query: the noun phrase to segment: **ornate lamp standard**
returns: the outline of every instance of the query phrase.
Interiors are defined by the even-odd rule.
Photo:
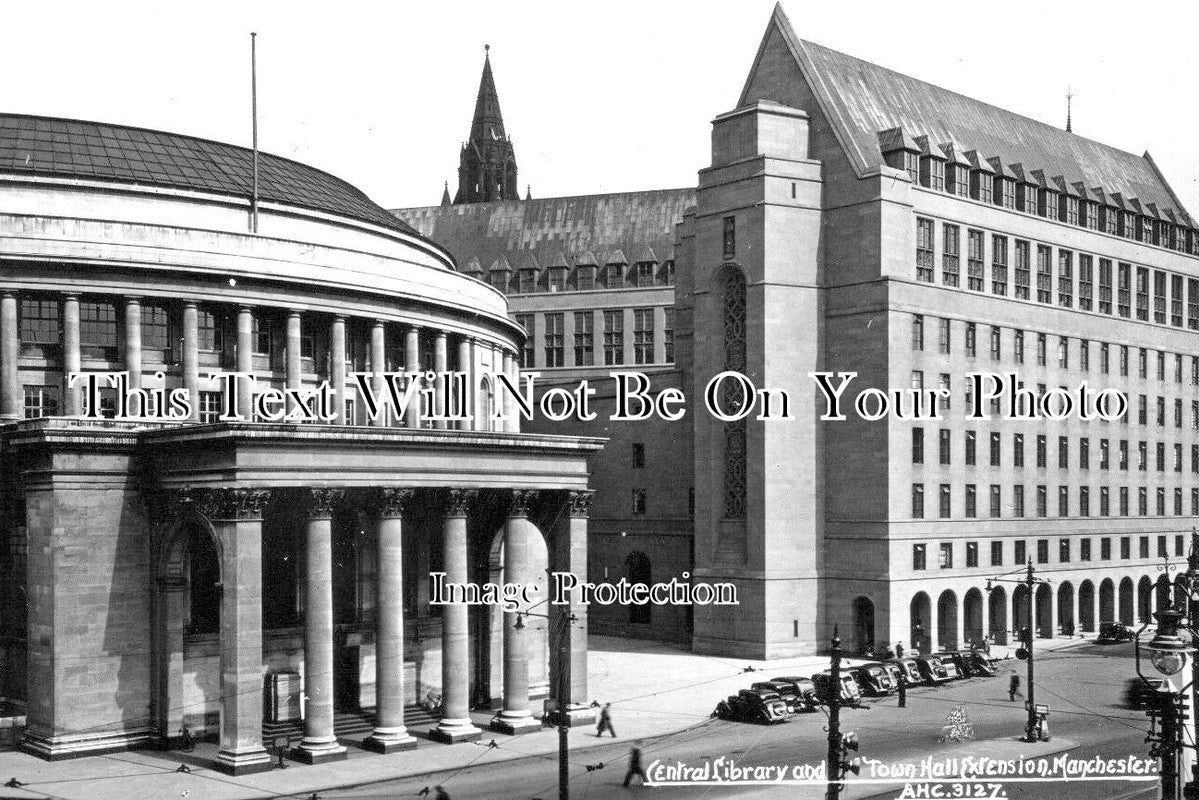
[[[1153,638],[1143,647],[1150,653],[1150,660],[1155,670],[1167,678],[1167,689],[1155,692],[1148,704],[1150,716],[1160,715],[1161,733],[1158,746],[1151,750],[1151,755],[1159,755],[1161,762],[1162,800],[1177,800],[1179,796],[1179,761],[1183,748],[1183,727],[1185,716],[1185,698],[1194,683],[1190,681],[1176,692],[1169,680],[1183,671],[1196,649],[1183,640],[1179,633],[1183,614],[1172,606],[1153,615],[1157,620],[1157,628]],[[1137,674],[1148,687],[1152,686],[1142,671],[1141,636],[1148,626],[1146,621],[1134,638]],[[1188,638],[1193,638],[1193,631],[1187,629]]]

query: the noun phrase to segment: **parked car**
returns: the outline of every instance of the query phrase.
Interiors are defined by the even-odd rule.
[[[786,685],[792,693],[796,695],[800,703],[798,710],[802,712],[811,712],[815,711],[820,702],[814,685],[810,679],[796,676],[784,676],[771,678],[769,683]]]
[[[951,680],[945,666],[937,656],[930,655],[917,658],[916,662],[924,682],[931,685]]]
[[[892,682],[892,685],[898,690],[899,683],[902,675],[907,674],[902,666],[895,660],[888,660],[879,664],[887,673]]]
[[[753,683],[750,688],[754,690],[772,691],[778,694],[779,698],[784,702],[788,713],[799,713],[808,702],[796,690],[793,685],[785,681],[772,681],[762,681]]]
[[[961,654],[955,651],[947,652],[938,653],[930,657],[935,658],[939,661],[946,674],[946,680],[953,680],[968,677],[968,673],[962,668]]]
[[[874,662],[850,668],[849,672],[853,675],[864,695],[876,697],[886,696],[892,693],[897,687],[881,664]]]
[[[1147,709],[1152,701],[1164,698],[1168,691],[1166,679],[1154,678],[1143,679],[1139,678],[1129,678],[1125,684],[1124,703],[1127,708],[1134,709]]]
[[[773,681],[779,681],[791,684],[795,690],[807,703],[808,708],[806,710],[814,711],[822,702],[817,691],[814,683],[808,678],[797,676],[784,676],[770,679]]]
[[[904,671],[907,681],[909,685],[920,685],[928,682],[922,674],[915,658],[905,657],[905,658],[892,660],[886,663],[895,665]]]
[[[1116,621],[1103,621],[1100,625],[1096,643],[1100,644],[1117,643],[1133,640],[1133,633],[1129,627],[1122,622]]]
[[[786,721],[787,709],[785,704],[776,692],[762,689],[744,689],[718,703],[713,715],[723,719],[761,724],[774,724]]]
[[[840,676],[841,686],[839,692],[840,701],[842,705],[855,706],[860,705],[862,696],[861,689],[854,677],[846,671],[841,671]],[[829,672],[812,674],[812,680],[815,685],[818,695],[823,703],[827,704],[830,700],[832,695],[832,677]]]
[[[976,652],[971,654],[967,658],[967,664],[969,667],[972,675],[983,677],[993,677],[998,673],[992,660],[988,656],[981,652]]]

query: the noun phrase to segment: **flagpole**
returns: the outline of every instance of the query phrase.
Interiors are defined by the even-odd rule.
[[[253,163],[251,207],[251,217],[250,222],[251,232],[258,233],[259,158],[258,147],[256,60],[256,32],[251,32],[251,63],[252,103],[252,139]]]

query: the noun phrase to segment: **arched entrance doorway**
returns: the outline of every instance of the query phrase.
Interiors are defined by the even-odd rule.
[[[1132,578],[1126,577],[1120,581],[1118,593],[1118,597],[1119,609],[1118,608],[1119,621],[1123,622],[1127,625],[1134,625],[1134,610],[1133,606],[1134,602],[1134,588]]]
[[[864,653],[869,649],[873,649],[875,642],[875,611],[873,602],[865,596],[858,596],[853,602],[853,611],[856,653]]]
[[[652,572],[650,560],[644,552],[634,551],[627,556],[625,563],[626,579],[630,585],[637,584],[652,585]],[[647,599],[644,603],[632,603],[627,606],[629,624],[646,625],[651,624],[652,616],[651,605]]]
[[[1078,591],[1078,607],[1079,627],[1082,632],[1092,632],[1096,631],[1095,616],[1095,601],[1094,584],[1089,580],[1085,580],[1080,583]]]
[[[938,646],[942,649],[955,650],[958,646],[957,634],[959,622],[959,613],[957,595],[951,590],[945,590],[940,595],[937,606],[937,638]]]
[[[1100,582],[1099,593],[1099,622],[1110,621],[1116,621],[1115,586],[1114,582],[1109,578],[1105,578]]]
[[[1001,586],[994,586],[989,595],[989,634],[995,644],[1006,644],[1008,640],[1007,595],[1005,588]]]
[[[484,608],[487,614],[488,633],[486,656],[488,660],[487,688],[492,704],[498,704],[502,699],[504,663],[504,642],[508,625],[514,624],[516,615],[507,615],[500,605],[489,605]],[[521,621],[528,646],[528,682],[530,689],[545,686],[548,681],[549,652],[548,627],[549,620],[540,607],[532,613],[522,616]],[[526,570],[525,576],[516,580],[537,585],[538,597],[548,597],[548,546],[539,529],[526,520],[513,520],[527,524],[529,529]],[[490,580],[502,585],[513,580],[505,574],[505,529],[502,525],[492,536],[489,559]]]
[[[1153,588],[1151,580],[1148,576],[1142,576],[1138,582],[1137,587],[1137,620],[1143,623],[1149,621],[1151,617]]]
[[[1055,630],[1052,609],[1052,602],[1053,598],[1052,591],[1048,585],[1042,584],[1036,590],[1036,635],[1041,638],[1052,638]]]
[[[910,605],[910,620],[909,643],[914,650],[926,652],[928,647],[929,633],[924,625],[932,625],[931,612],[931,602],[929,597],[925,592],[921,591],[914,596]]]
[[[964,629],[964,640],[963,644],[983,639],[984,635],[983,604],[982,592],[977,588],[972,588],[966,592],[963,599]]]
[[[1072,636],[1075,632],[1074,605],[1074,590],[1072,584],[1068,581],[1063,581],[1059,586],[1057,592],[1057,629],[1063,636]]]

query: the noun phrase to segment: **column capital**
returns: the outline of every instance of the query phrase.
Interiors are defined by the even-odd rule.
[[[422,326],[414,323],[406,323],[406,327],[409,332],[419,333],[422,330]]]
[[[17,296],[17,292],[14,290],[0,290],[0,299],[15,300]]]
[[[69,299],[73,299],[78,300],[80,296],[80,293],[75,291],[65,291],[60,293],[60,295],[64,300]]]
[[[301,312],[299,309],[291,308],[288,312],[288,318],[297,318],[301,317]]]
[[[309,487],[306,492],[308,496],[309,503],[307,513],[309,520],[332,518],[335,507],[343,501],[346,494],[345,489],[325,487]]]
[[[448,504],[446,514],[447,517],[467,517],[470,506],[475,500],[478,494],[478,490],[464,489],[450,489],[448,492]]]
[[[334,323],[339,323],[344,324],[347,320],[346,315],[342,314],[335,314],[332,319]]]
[[[182,301],[183,308],[197,308],[199,304],[198,301],[187,299]]]
[[[567,496],[569,507],[569,516],[573,518],[588,518],[591,512],[594,494],[594,490],[587,489],[569,491]]]
[[[192,509],[211,520],[260,520],[270,496],[270,490],[253,488],[215,488],[211,489],[181,489],[176,496],[180,513]]]
[[[372,319],[372,328],[382,328],[386,326],[386,321],[381,319]]]
[[[539,494],[537,490],[517,489],[511,492],[512,501],[508,513],[508,518],[522,518],[528,516],[529,507]]]
[[[406,508],[410,504],[416,493],[414,488],[382,487],[381,495],[380,515],[384,518],[400,518]]]
[[[140,304],[143,298],[139,295],[123,295],[124,300],[126,305]]]
[[[448,337],[448,333],[443,329],[438,329],[435,333],[435,339],[445,339]]]

